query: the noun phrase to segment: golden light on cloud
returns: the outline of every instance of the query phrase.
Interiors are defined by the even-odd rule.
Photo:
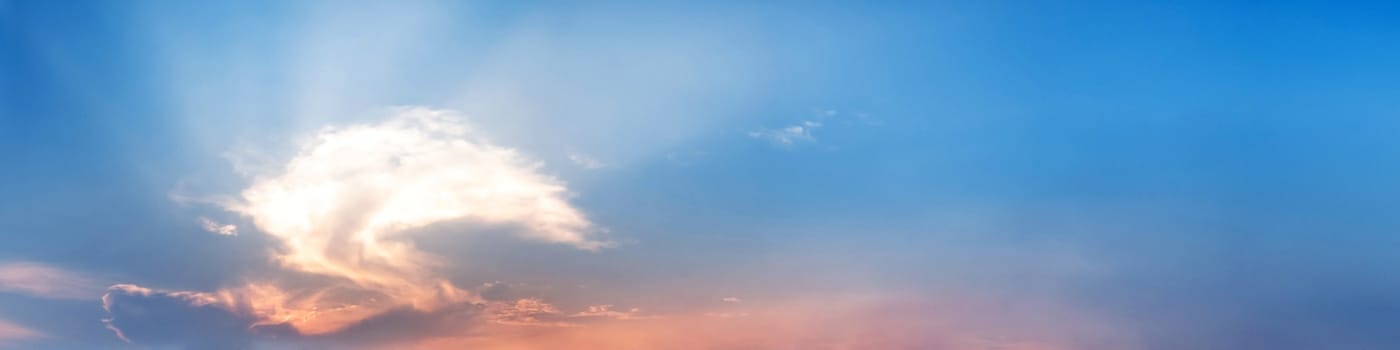
[[[303,143],[299,151],[280,170],[269,174],[254,174],[250,185],[235,199],[220,202],[227,209],[251,219],[256,228],[279,243],[271,255],[278,265],[292,272],[326,277],[329,281],[319,285],[291,287],[264,281],[210,293],[184,292],[194,301],[256,316],[261,324],[289,324],[304,334],[326,334],[389,310],[404,308],[427,311],[459,303],[481,301],[474,293],[454,286],[444,276],[440,259],[416,248],[408,236],[431,224],[454,223],[512,227],[522,238],[595,250],[609,245],[594,236],[598,230],[583,213],[568,202],[569,192],[561,181],[538,172],[539,164],[509,148],[498,146],[474,132],[463,119],[449,111],[404,107],[382,122],[325,128]],[[141,290],[132,285],[118,291],[129,293]],[[459,234],[464,231],[438,230],[440,234]]]
[[[459,290],[435,273],[435,258],[418,250],[403,237],[414,229],[437,223],[460,220],[491,225],[517,225],[525,237],[549,242],[570,244],[583,249],[599,249],[605,244],[590,237],[593,226],[584,215],[567,202],[568,190],[557,179],[536,173],[537,165],[511,149],[498,146],[474,133],[464,121],[450,112],[420,108],[403,109],[385,122],[324,129],[308,142],[280,173],[257,178],[241,195],[242,201],[228,208],[251,218],[258,228],[284,244],[275,257],[283,266],[297,271],[342,278],[355,286],[382,295],[382,299],[402,302],[419,309],[432,309],[444,304],[469,301],[469,293]]]

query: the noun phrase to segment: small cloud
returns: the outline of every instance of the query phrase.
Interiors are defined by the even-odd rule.
[[[14,293],[49,299],[96,299],[102,296],[103,286],[93,278],[85,275],[42,264],[29,262],[15,262],[11,263],[0,263],[0,292]]]
[[[796,124],[776,129],[765,129],[748,132],[749,137],[768,141],[776,145],[784,147],[790,147],[796,144],[806,142],[816,142],[816,137],[812,134],[814,130],[822,126],[821,122],[809,120]]]
[[[742,302],[742,299],[735,297],[726,297],[721,299],[721,301],[729,303],[738,303]]]
[[[501,324],[527,326],[573,326],[565,321],[562,312],[550,304],[536,298],[517,299],[514,303],[497,303],[491,306],[494,322]]]
[[[219,235],[230,236],[237,236],[237,226],[230,224],[223,224],[204,217],[200,217],[199,220],[201,226],[205,231]]]
[[[642,310],[639,308],[633,308],[622,311],[616,310],[613,305],[595,305],[588,306],[587,310],[571,315],[571,317],[578,318],[609,318],[619,320],[646,319],[654,317],[644,316],[641,315]]]
[[[630,320],[655,319],[656,316],[643,315],[641,308],[633,308],[620,310],[609,304],[587,306],[585,310],[574,313],[565,313],[554,306],[538,298],[523,298],[512,303],[508,302],[493,303],[487,307],[493,310],[493,322],[500,324],[520,326],[573,327],[577,327],[587,323],[609,320],[617,320],[621,321]]]
[[[574,153],[569,155],[569,160],[583,168],[591,170],[595,169],[599,169],[607,166],[607,164],[587,155]]]

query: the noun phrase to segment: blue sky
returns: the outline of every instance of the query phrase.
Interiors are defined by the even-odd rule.
[[[1398,9],[1385,4],[1204,2],[653,3],[443,2],[273,2],[221,3],[0,1],[0,280],[0,349],[618,348],[927,349],[1387,349],[1400,347],[1400,294],[1396,204],[1400,155],[1399,82]]]

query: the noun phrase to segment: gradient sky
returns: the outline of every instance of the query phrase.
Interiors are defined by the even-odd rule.
[[[0,349],[932,349],[961,350],[1400,349],[1400,136],[1400,7],[1342,2],[846,2],[598,2],[264,1],[228,2],[0,0]]]

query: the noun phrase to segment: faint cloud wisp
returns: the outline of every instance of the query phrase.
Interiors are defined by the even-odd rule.
[[[809,120],[803,122],[776,129],[762,129],[749,132],[748,135],[753,138],[767,141],[775,145],[783,147],[791,147],[799,143],[816,142],[817,140],[813,133],[814,130],[821,127],[822,122]]]
[[[606,164],[590,156],[576,153],[569,155],[569,160],[581,167],[591,170],[598,169],[606,167]]]
[[[38,339],[47,337],[43,333],[0,319],[0,346],[7,346],[24,341]]]
[[[233,236],[237,235],[237,226],[230,224],[223,224],[204,217],[200,217],[199,222],[202,229],[210,233],[226,236]]]
[[[16,293],[35,297],[51,299],[97,299],[102,293],[102,284],[93,277],[38,263],[28,262],[12,262],[0,264],[0,292]]]

